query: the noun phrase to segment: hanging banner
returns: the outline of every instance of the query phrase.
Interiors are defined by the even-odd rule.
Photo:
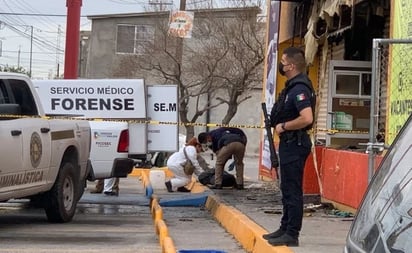
[[[267,43],[266,51],[263,84],[263,95],[267,110],[270,113],[275,101],[276,91],[277,63],[278,57],[278,40],[280,13],[280,1],[268,1],[268,15],[266,39]],[[259,175],[274,178],[275,175],[273,170],[271,170],[271,161],[270,156],[269,141],[265,130],[262,130],[261,138]]]
[[[193,25],[194,14],[193,12],[183,11],[172,11],[170,17],[169,27],[168,34],[172,36],[183,38],[191,38]]]
[[[389,69],[390,73],[390,78],[388,88],[388,103],[389,107],[387,121],[387,130],[385,143],[391,144],[410,115],[410,106],[408,106],[411,102],[410,95],[412,91],[411,83],[412,75],[409,64],[405,64],[406,60],[404,59],[412,59],[411,44],[396,44],[391,47],[391,57]],[[391,19],[392,21],[392,39],[412,39],[412,34],[411,30],[412,24],[412,1],[403,1],[397,0],[392,2],[393,10]]]

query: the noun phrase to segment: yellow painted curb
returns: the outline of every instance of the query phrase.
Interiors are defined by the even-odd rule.
[[[222,204],[218,196],[214,195],[209,195],[206,202],[206,209],[210,211],[214,218],[231,234],[232,234],[247,252],[256,253],[294,253],[291,249],[285,246],[281,246],[275,247],[271,245],[261,236],[268,232],[263,228],[251,220],[237,209],[233,207]],[[169,235],[168,229],[163,219],[163,213],[157,197],[153,195],[150,201],[150,209],[155,226],[155,231],[159,238],[159,242],[163,253],[177,253],[172,239]],[[202,192],[205,191],[205,186],[194,182],[192,186],[192,192],[197,186]],[[142,178],[148,180],[147,176],[143,176]]]
[[[167,167],[155,168],[140,168],[137,167],[133,168],[132,172],[128,174],[128,176],[139,177],[143,175],[141,174],[146,174],[146,176],[149,176],[150,171],[153,170],[162,170],[165,172],[165,176],[170,178],[171,177],[173,176],[173,172],[168,169]]]
[[[134,168],[132,172],[132,173],[129,174],[130,176],[141,177],[143,182],[143,186],[146,188],[149,184],[150,182],[149,175],[151,170],[163,170],[165,173],[166,178],[169,178],[173,176],[173,172],[171,172],[167,167],[164,167],[160,168],[151,169],[143,168]],[[205,191],[205,187],[193,178],[192,180],[186,187],[191,190],[191,193],[202,193]]]
[[[186,188],[191,190],[191,193],[203,193],[205,190],[205,186],[201,184],[198,182],[197,181],[194,177],[192,177],[192,181],[186,185]]]
[[[144,173],[142,173],[141,176],[144,188],[148,188],[147,187],[150,183],[150,181],[148,175]]]
[[[157,220],[155,221],[156,227],[156,233],[159,237],[159,241],[161,246],[163,246],[164,242],[164,239],[169,236],[168,229],[164,221],[162,220]]]
[[[275,247],[271,245],[261,236],[268,232],[263,228],[251,220],[245,215],[235,208],[222,204],[217,195],[209,195],[206,204],[206,209],[208,209],[214,217],[229,233],[233,235],[246,251],[254,253],[294,253],[291,249],[285,246],[281,246]]]
[[[163,245],[162,249],[162,253],[175,253],[177,252],[175,248],[174,244],[171,238],[170,237],[166,237],[165,236]]]
[[[191,193],[201,193],[205,192],[205,186],[199,183],[200,182],[195,182],[190,189],[191,189]]]
[[[155,195],[152,195],[150,201],[149,205],[151,214],[152,214],[152,218],[154,222],[155,230],[156,235],[158,235],[159,241],[162,251],[162,253],[174,253],[178,252],[176,250],[173,242],[169,235],[168,229],[163,219],[163,212],[158,199]]]
[[[159,201],[157,197],[158,196],[152,195],[150,199],[150,201],[149,206],[152,214],[153,214],[154,206],[155,206],[159,205]]]
[[[153,211],[154,210],[152,214],[153,221],[154,220],[162,220],[163,218],[163,212],[161,207],[159,206],[161,205],[157,205],[153,207]]]

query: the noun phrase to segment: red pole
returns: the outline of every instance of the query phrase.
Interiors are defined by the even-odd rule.
[[[78,59],[79,51],[80,17],[80,13],[82,4],[82,0],[66,0],[67,14],[66,37],[65,54],[64,75],[64,79],[77,79],[78,75]]]

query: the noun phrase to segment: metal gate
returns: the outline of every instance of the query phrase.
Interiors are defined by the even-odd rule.
[[[373,39],[372,66],[371,99],[369,141],[367,144],[367,151],[369,155],[368,174],[369,182],[374,172],[376,154],[391,144],[412,112],[412,40],[396,39]]]

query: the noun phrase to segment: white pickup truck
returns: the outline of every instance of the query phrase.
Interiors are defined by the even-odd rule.
[[[28,198],[43,206],[49,222],[67,222],[72,220],[77,204],[83,193],[90,167],[89,159],[91,135],[89,121],[82,120],[48,119],[45,114],[36,91],[30,79],[26,76],[21,74],[0,72],[0,137],[1,141],[0,150],[0,201],[8,201],[9,199]]]

